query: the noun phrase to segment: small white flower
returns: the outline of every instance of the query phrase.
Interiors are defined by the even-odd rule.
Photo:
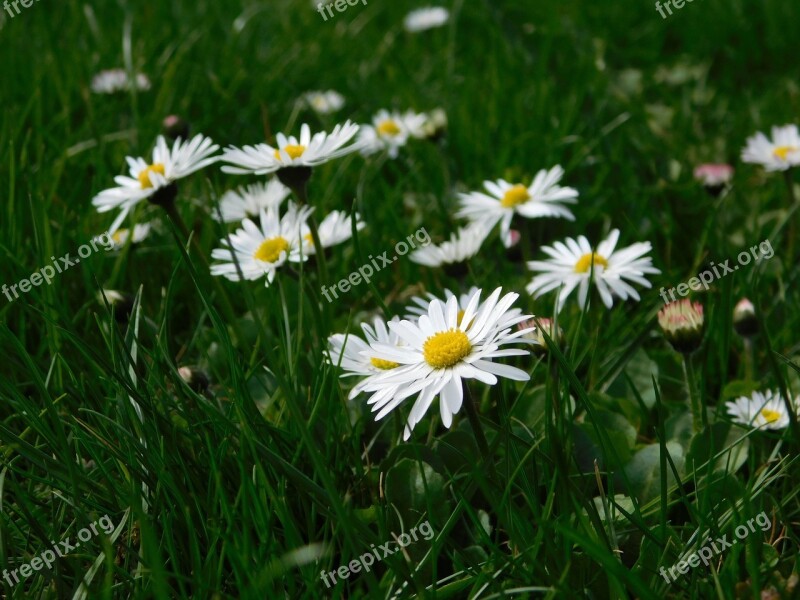
[[[763,165],[766,171],[783,171],[800,164],[800,136],[796,125],[786,125],[785,127],[772,127],[772,141],[760,132],[749,138],[741,156],[744,162]]]
[[[349,240],[352,236],[352,231],[350,217],[348,214],[342,211],[333,211],[322,220],[318,226],[318,233],[321,245],[325,248],[331,247]],[[316,253],[310,229],[305,223],[302,231],[304,244],[303,252],[308,255],[312,255]],[[356,214],[356,227],[359,231],[364,228],[366,224],[360,220],[359,214]]]
[[[442,26],[448,22],[449,18],[449,11],[442,7],[427,7],[409,12],[404,20],[404,28],[409,32],[414,33]]]
[[[414,251],[409,257],[416,263],[431,267],[439,267],[444,265],[464,262],[477,254],[486,238],[488,231],[483,223],[473,223],[467,227],[459,229],[457,233],[451,235],[450,240],[438,245],[431,244]]]
[[[238,148],[231,146],[224,150],[221,160],[230,164],[222,167],[223,172],[235,174],[250,174],[263,175],[272,173],[287,167],[313,167],[350,153],[358,149],[355,145],[347,145],[359,131],[359,126],[347,121],[341,125],[336,125],[330,133],[318,132],[312,136],[308,125],[304,123],[301,127],[299,140],[293,136],[287,137],[282,133],[276,134],[277,148],[264,143]]]
[[[301,232],[306,220],[314,209],[307,207],[299,209],[291,202],[286,214],[280,218],[277,208],[261,209],[259,226],[249,219],[243,219],[242,227],[230,236],[230,247],[227,238],[221,240],[222,248],[217,248],[212,251],[212,258],[223,262],[211,265],[211,275],[223,276],[232,281],[241,280],[237,271],[237,261],[244,280],[254,280],[266,276],[266,285],[271,284],[278,269],[287,261],[300,262],[307,258],[301,252],[302,239]]]
[[[358,144],[362,155],[367,156],[386,150],[389,157],[393,159],[397,158],[400,148],[406,145],[410,138],[421,138],[425,136],[425,126],[427,119],[426,115],[408,111],[404,113],[392,112],[382,109],[374,116],[372,125],[364,125],[359,133]]]
[[[139,73],[135,75],[132,87],[129,75],[124,69],[103,70],[92,78],[91,88],[92,92],[98,94],[111,94],[119,92],[129,91],[133,87],[141,91],[148,91],[152,85],[146,75]]]
[[[226,223],[238,222],[247,217],[253,218],[259,216],[261,209],[279,208],[283,202],[291,193],[290,189],[282,184],[278,179],[272,179],[267,183],[257,183],[226,192],[220,200],[219,212],[221,213],[222,221]],[[211,214],[215,220],[220,221],[220,216],[214,209]]]
[[[135,244],[141,242],[149,235],[151,228],[151,223],[145,223],[143,224],[136,224],[133,229],[131,243]],[[131,236],[131,231],[128,229],[121,228],[111,235],[111,239],[113,243],[114,248],[118,249],[125,246]]]
[[[217,161],[219,157],[211,156],[220,148],[211,139],[201,135],[197,135],[189,141],[176,140],[171,149],[163,136],[158,136],[152,156],[152,161],[148,163],[144,158],[125,157],[129,167],[130,176],[116,176],[114,180],[119,187],[104,190],[95,196],[92,203],[101,213],[118,208],[122,210],[109,229],[110,235],[115,232],[133,207],[143,200],[150,197],[161,189]]]
[[[416,296],[411,298],[412,305],[406,307],[407,314],[406,319],[416,321],[420,317],[428,313],[431,303],[435,301],[446,303],[451,298],[456,298],[458,310],[457,317],[460,326],[466,310],[473,296],[481,294],[481,290],[473,285],[468,292],[458,295],[454,294],[450,289],[444,289],[444,299],[440,298],[431,293],[426,294],[427,300]],[[509,328],[518,322],[517,317],[522,314],[522,310],[518,308],[513,308],[505,312],[505,321],[498,322],[498,327],[502,329]],[[476,311],[480,311],[482,306],[480,303]]]
[[[615,229],[593,251],[586,237],[567,238],[564,243],[557,242],[551,247],[546,245],[541,249],[552,258],[546,261],[533,261],[528,263],[529,269],[543,273],[535,276],[525,289],[536,297],[559,288],[558,309],[562,308],[569,294],[577,287],[580,307],[585,307],[590,283],[593,279],[605,307],[612,308],[614,295],[626,301],[629,297],[640,301],[639,295],[628,281],[650,288],[652,284],[644,278],[644,274],[659,274],[659,270],[652,266],[652,258],[643,256],[652,250],[650,242],[635,244],[615,251],[619,236],[619,230]]]
[[[529,187],[522,184],[513,184],[501,179],[494,182],[485,180],[484,187],[488,193],[476,192],[461,194],[460,209],[457,213],[458,217],[466,218],[471,221],[485,223],[489,229],[499,222],[503,244],[507,247],[512,246],[512,237],[510,231],[511,222],[515,214],[528,218],[557,217],[574,220],[573,213],[562,204],[577,202],[578,193],[575,189],[558,185],[565,171],[558,165],[549,170],[540,170]]]
[[[773,430],[784,429],[790,424],[790,418],[785,403],[779,393],[768,390],[764,393],[756,391],[749,397],[740,397],[731,402],[726,402],[727,413],[731,416],[734,422],[754,428],[763,428]],[[797,400],[793,405],[797,406]]]
[[[320,114],[330,114],[339,110],[344,106],[345,100],[343,96],[337,92],[332,90],[326,91],[312,91],[306,92],[303,96],[304,103],[316,112]]]
[[[438,108],[424,115],[426,119],[422,129],[424,137],[429,138],[433,138],[446,130],[448,123],[447,113],[442,108]]]
[[[530,354],[526,349],[501,349],[507,344],[525,342],[520,338],[530,330],[511,332],[510,327],[529,317],[522,314],[510,319],[507,314],[518,295],[512,292],[500,298],[501,289],[497,288],[482,304],[479,290],[473,293],[460,319],[457,299],[453,296],[445,303],[435,299],[429,304],[428,312],[415,322],[405,320],[388,324],[404,345],[399,346],[375,342],[371,344],[366,356],[400,364],[397,368],[368,377],[362,387],[365,392],[374,393],[369,400],[378,421],[414,394],[418,394],[407,421],[403,439],[408,439],[415,425],[421,420],[435,398],[440,396],[440,412],[443,424],[448,428],[452,425],[452,416],[460,410],[463,398],[462,379],[475,379],[489,385],[497,384],[498,376],[520,381],[527,381],[530,377],[524,370],[493,361],[497,358]]]

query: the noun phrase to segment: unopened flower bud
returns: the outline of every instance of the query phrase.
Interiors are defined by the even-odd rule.
[[[115,290],[103,289],[97,296],[98,301],[103,305],[107,304],[111,306],[114,312],[115,320],[120,323],[126,323],[129,319],[133,308],[134,298],[132,295]]]
[[[549,336],[554,344],[559,347],[563,347],[564,339],[564,334],[562,329],[556,326],[552,319],[544,318],[535,318],[523,322],[517,325],[518,330],[533,328],[535,329],[523,335],[524,338],[532,340],[534,343],[533,352],[542,355],[547,353],[548,349],[547,343],[542,332],[543,331]]]
[[[189,137],[190,128],[188,122],[176,115],[168,115],[162,122],[163,133],[172,140],[180,138],[187,140]]]
[[[178,369],[178,373],[183,380],[190,388],[196,392],[201,393],[207,390],[210,384],[210,379],[207,373],[199,368],[184,366]]]
[[[717,197],[725,188],[733,177],[734,173],[733,167],[727,164],[701,164],[696,167],[694,171],[694,176],[696,180],[700,181],[710,195]]]
[[[702,342],[704,325],[703,306],[699,303],[685,299],[667,304],[658,314],[658,321],[665,337],[676,351],[687,354],[697,350]]]
[[[733,313],[733,325],[736,332],[743,337],[752,337],[758,332],[758,322],[756,318],[754,305],[745,297],[736,304]]]

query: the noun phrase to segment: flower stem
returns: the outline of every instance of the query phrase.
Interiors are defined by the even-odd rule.
[[[315,251],[314,255],[318,266],[319,275],[322,282],[328,282],[328,274],[325,254],[319,236],[315,215],[311,213],[308,219],[308,223],[314,246]],[[308,204],[307,191],[307,182],[298,183],[292,188],[296,195],[300,206],[304,206]]]
[[[793,178],[793,169],[787,169],[784,173],[785,181],[786,183],[789,203],[788,210],[791,212],[797,203],[797,199],[794,187]],[[792,257],[794,256],[794,248],[795,238],[797,233],[796,228],[796,219],[790,216],[789,228],[787,233],[788,241],[788,252],[787,256]]]
[[[486,464],[490,474],[494,473],[494,464],[491,457],[489,447],[481,425],[479,416],[470,391],[466,381],[462,379],[463,393],[464,397],[463,402],[467,416],[476,438],[477,445],[482,455],[485,464]]]
[[[707,427],[708,423],[706,411],[699,396],[696,392],[695,383],[695,376],[690,353],[682,353],[683,363],[683,369],[690,401],[690,407],[693,419],[693,431],[696,433],[700,431],[702,427]]]

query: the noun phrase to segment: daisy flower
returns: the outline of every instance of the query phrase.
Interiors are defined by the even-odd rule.
[[[152,85],[146,75],[139,73],[131,80],[127,71],[123,69],[113,69],[111,70],[104,70],[94,76],[91,83],[91,89],[94,94],[110,94],[127,91],[133,88],[142,91],[148,91]]]
[[[407,314],[406,319],[414,321],[423,315],[428,313],[430,305],[433,301],[439,301],[445,303],[451,298],[456,298],[458,309],[457,317],[460,325],[471,298],[476,294],[480,294],[481,290],[473,285],[468,292],[458,295],[454,294],[450,289],[444,289],[444,299],[440,298],[431,293],[426,294],[427,300],[416,296],[411,298],[412,305],[406,307]],[[507,321],[500,322],[499,325],[502,329],[513,326],[517,322],[515,318],[522,314],[522,310],[518,308],[514,308],[507,311],[505,317]],[[481,305],[479,305],[477,310],[481,310]],[[530,336],[523,336],[527,338]]]
[[[437,246],[432,244],[419,249],[410,254],[410,259],[416,263],[431,267],[439,267],[445,265],[464,262],[477,254],[487,235],[488,231],[482,223],[475,223],[464,228],[460,228],[457,233],[451,235],[450,239]]]
[[[328,248],[346,241],[352,237],[352,231],[350,217],[348,214],[342,211],[333,211],[326,216],[320,223],[318,227],[318,233],[321,244],[323,248]],[[304,224],[302,231],[303,241],[304,242],[303,249],[304,254],[311,255],[316,253],[310,228]],[[356,227],[360,232],[366,225],[356,212]]]
[[[658,314],[658,321],[665,337],[677,352],[686,353],[692,352],[699,347],[703,337],[704,319],[703,306],[697,302],[691,302],[688,298],[668,303]]]
[[[740,397],[732,402],[726,402],[727,413],[732,417],[733,422],[755,428],[763,428],[773,430],[786,428],[791,421],[784,401],[779,393],[768,390],[764,393],[756,391],[749,397]]]
[[[409,12],[404,20],[404,27],[406,31],[413,33],[419,32],[445,25],[449,19],[449,11],[442,7],[427,7]]]
[[[245,280],[255,280],[265,276],[267,286],[273,282],[277,270],[286,262],[300,262],[306,259],[301,250],[302,241],[301,232],[307,218],[313,210],[310,206],[299,209],[291,202],[285,216],[280,217],[276,208],[261,211],[259,226],[249,219],[243,219],[242,227],[230,236],[230,247],[227,238],[220,240],[223,247],[212,250],[212,258],[222,261],[211,266],[211,275],[223,276],[232,281],[239,281],[240,277],[237,268],[237,262]]]
[[[358,148],[354,145],[346,145],[354,138],[360,127],[348,120],[342,125],[336,125],[330,133],[318,132],[312,136],[308,124],[302,124],[299,139],[292,136],[288,137],[281,132],[276,135],[277,147],[263,143],[252,146],[245,146],[241,149],[231,146],[224,150],[221,160],[229,164],[222,167],[223,172],[234,174],[246,174],[265,175],[293,167],[313,167],[350,153]]]
[[[256,218],[262,209],[278,208],[292,192],[277,179],[272,179],[267,183],[258,183],[226,192],[220,200],[219,213],[213,211],[212,217],[219,222],[221,212],[221,221],[227,223],[238,222],[246,218]]]
[[[319,114],[330,114],[339,110],[344,106],[345,100],[343,96],[337,92],[332,90],[326,91],[310,91],[305,93],[302,98],[303,103]]]
[[[498,376],[518,381],[527,381],[530,377],[524,370],[492,361],[498,358],[530,354],[527,350],[501,348],[509,344],[525,342],[521,338],[528,330],[512,332],[510,327],[530,316],[518,315],[511,320],[507,314],[519,294],[510,293],[500,298],[501,289],[497,288],[482,305],[480,299],[481,291],[477,290],[471,295],[461,320],[457,299],[453,296],[445,303],[435,300],[430,303],[427,313],[415,322],[405,320],[389,324],[389,328],[397,334],[402,346],[374,342],[370,344],[369,356],[400,365],[384,373],[370,376],[363,386],[363,391],[373,394],[368,402],[377,413],[376,420],[380,420],[411,396],[418,394],[404,429],[404,440],[408,439],[415,426],[423,417],[435,398],[439,396],[439,406],[443,424],[448,428],[452,425],[452,416],[460,411],[463,399],[462,379],[476,379],[488,385],[496,385]]]
[[[800,163],[800,136],[796,125],[787,125],[785,126],[772,128],[772,140],[768,139],[763,133],[759,132],[747,140],[747,145],[742,151],[741,157],[744,162],[762,165],[768,171],[784,171]]]
[[[531,295],[538,297],[550,291],[558,289],[558,311],[562,308],[568,295],[577,287],[580,307],[585,308],[590,283],[593,279],[604,305],[611,309],[614,295],[625,301],[629,298],[640,300],[639,295],[628,281],[650,288],[652,284],[644,278],[644,274],[659,274],[659,270],[652,266],[652,259],[645,255],[652,250],[650,242],[638,243],[615,251],[620,232],[615,228],[594,252],[586,238],[580,235],[577,240],[568,237],[564,243],[558,241],[552,246],[545,246],[541,249],[550,256],[550,260],[529,262],[528,267],[533,271],[543,273],[535,276],[526,288]]]
[[[446,131],[448,123],[447,113],[442,108],[438,108],[425,115],[426,119],[422,129],[423,136],[429,139],[435,139],[441,136]]]
[[[135,224],[132,233],[130,229],[121,228],[111,235],[114,249],[119,249],[127,244],[128,240],[132,235],[131,243],[135,244],[144,240],[149,234],[151,230],[151,223]]]
[[[513,184],[501,179],[495,182],[485,181],[484,186],[488,193],[474,192],[459,195],[461,207],[456,216],[468,219],[473,222],[484,222],[490,229],[499,221],[501,229],[501,237],[505,246],[509,248],[512,244],[510,226],[514,215],[518,214],[526,218],[559,217],[574,221],[574,215],[562,203],[577,203],[578,193],[575,189],[558,185],[565,172],[560,165],[548,170],[540,170],[529,187],[523,184]]]
[[[407,144],[409,138],[421,138],[425,136],[425,126],[429,117],[409,111],[404,113],[392,112],[382,109],[374,116],[372,125],[364,125],[359,133],[358,144],[362,155],[369,156],[385,150],[390,158],[395,159],[399,153],[399,149]]]
[[[159,196],[154,196],[177,181],[217,161],[218,157],[212,155],[220,148],[211,139],[201,135],[197,135],[189,141],[176,140],[170,149],[163,136],[158,136],[151,163],[142,158],[126,157],[131,176],[117,176],[114,180],[118,187],[107,189],[95,196],[92,203],[100,213],[120,208],[120,212],[108,232],[113,235],[133,207],[143,200],[148,199],[157,200]]]

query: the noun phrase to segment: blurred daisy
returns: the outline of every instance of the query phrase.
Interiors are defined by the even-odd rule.
[[[759,132],[754,136],[748,138],[746,147],[743,149],[741,157],[744,162],[762,165],[768,171],[784,171],[800,163],[800,136],[796,125],[786,125],[785,127],[772,127],[772,140],[768,139],[763,133]]]
[[[334,246],[349,240],[352,236],[351,220],[349,215],[342,211],[333,211],[326,216],[320,223],[318,227],[318,233],[321,245],[326,248]],[[304,254],[311,255],[316,253],[310,228],[304,224],[302,229],[303,243],[304,241],[303,250]],[[359,215],[356,213],[356,227],[359,231],[365,227],[365,223],[361,221]]]
[[[421,138],[426,134],[424,129],[427,119],[426,115],[408,111],[404,113],[392,112],[382,109],[374,116],[372,125],[364,125],[359,133],[358,142],[362,156],[369,156],[385,150],[390,158],[395,159],[398,155],[399,149],[407,144],[409,138]]]
[[[221,221],[227,223],[238,222],[248,217],[253,218],[257,217],[262,209],[278,208],[290,194],[290,190],[277,179],[272,179],[267,183],[258,183],[226,192],[220,200],[219,211],[221,215]],[[220,214],[213,210],[212,215],[215,220],[220,220]]]
[[[725,164],[700,164],[694,170],[694,178],[698,181],[714,196],[718,195],[732,179],[734,174],[734,169],[731,165]]]
[[[339,110],[345,105],[345,100],[343,96],[337,92],[332,90],[326,91],[314,91],[306,92],[302,98],[305,104],[319,114],[329,114]]]
[[[539,170],[530,186],[510,183],[502,179],[495,182],[485,181],[484,186],[488,194],[481,192],[473,192],[460,195],[460,209],[457,213],[458,217],[466,218],[471,221],[485,223],[490,229],[499,222],[503,244],[509,248],[512,244],[510,226],[514,215],[518,214],[526,218],[559,217],[574,221],[574,215],[562,203],[577,203],[578,193],[575,189],[558,185],[565,172],[559,165],[549,170]]]
[[[430,112],[425,114],[426,118],[422,128],[423,136],[429,139],[434,139],[439,137],[447,130],[448,121],[446,112],[442,108],[437,108]]]
[[[457,233],[451,235],[450,240],[438,245],[431,244],[414,251],[409,257],[416,263],[431,267],[439,267],[445,265],[464,262],[477,254],[488,233],[486,227],[480,223],[473,223],[467,227],[459,229]]]
[[[132,233],[130,229],[121,228],[111,235],[111,239],[113,243],[114,248],[118,249],[125,246],[132,235],[131,243],[134,244],[141,242],[149,235],[151,228],[151,223],[135,224]]]
[[[370,345],[369,356],[400,365],[384,373],[370,376],[363,386],[365,392],[374,393],[368,402],[377,413],[376,420],[380,420],[411,396],[418,394],[407,421],[404,433],[404,441],[408,439],[414,427],[424,416],[434,399],[439,395],[441,420],[448,429],[452,423],[452,416],[460,410],[463,399],[462,379],[475,379],[489,385],[497,384],[497,376],[526,382],[530,377],[524,370],[492,361],[498,358],[530,354],[526,349],[501,349],[505,345],[521,342],[520,338],[527,330],[511,332],[510,327],[529,317],[523,314],[509,320],[507,314],[518,295],[512,292],[500,298],[501,289],[497,288],[481,305],[479,289],[472,294],[460,321],[457,298],[451,297],[446,303],[436,300],[431,302],[428,311],[415,322],[406,320],[389,324],[389,328],[396,333],[403,345],[399,346],[375,342]]]
[[[302,238],[301,233],[306,220],[313,209],[308,207],[299,209],[291,202],[285,216],[280,217],[277,209],[261,210],[259,226],[249,219],[243,219],[242,227],[230,236],[230,247],[227,238],[221,240],[222,248],[217,248],[212,251],[212,258],[222,261],[211,266],[211,275],[223,276],[232,281],[241,280],[237,271],[237,261],[244,280],[255,280],[265,276],[267,286],[273,282],[277,270],[286,262],[300,262],[306,259],[301,253]]]
[[[142,91],[150,90],[151,84],[148,78],[143,74],[139,73],[131,80],[127,71],[123,69],[103,70],[94,76],[91,83],[91,91],[97,94],[110,94],[127,91],[133,88]]]
[[[277,147],[265,143],[239,148],[231,146],[224,150],[221,160],[230,164],[222,167],[223,172],[235,174],[248,174],[263,175],[273,173],[291,167],[313,167],[350,153],[358,148],[354,145],[346,145],[354,138],[360,127],[347,120],[343,125],[336,125],[330,133],[318,132],[312,136],[308,125],[304,123],[301,127],[299,139],[292,136],[288,137],[281,133],[276,134]]]
[[[625,301],[629,298],[640,300],[639,295],[628,281],[650,288],[652,284],[644,278],[644,274],[659,274],[659,270],[652,266],[652,259],[646,255],[652,248],[649,242],[635,244],[615,251],[619,236],[619,230],[615,229],[598,246],[594,252],[585,236],[579,236],[577,240],[568,237],[564,243],[557,242],[551,247],[546,245],[541,249],[550,256],[550,260],[528,262],[530,270],[543,273],[535,276],[525,289],[536,298],[558,288],[558,310],[562,308],[569,294],[577,287],[579,304],[582,308],[586,306],[589,284],[593,280],[605,306],[611,309],[614,295]]]
[[[152,161],[148,162],[142,158],[126,157],[131,176],[118,176],[113,180],[120,186],[102,191],[91,201],[101,214],[116,208],[122,210],[109,229],[109,234],[114,234],[133,207],[143,200],[150,198],[175,182],[217,161],[218,157],[212,155],[219,149],[218,145],[213,144],[211,139],[201,135],[197,135],[189,141],[178,140],[169,148],[163,135],[158,137],[152,156]]]
[[[414,33],[442,26],[447,23],[449,16],[449,11],[442,7],[427,7],[409,12],[404,20],[404,28],[409,32]]]
[[[786,428],[791,421],[784,401],[780,394],[769,390],[764,393],[754,391],[750,397],[740,397],[732,402],[726,402],[727,413],[732,417],[733,422],[755,428],[761,428],[775,430]]]

